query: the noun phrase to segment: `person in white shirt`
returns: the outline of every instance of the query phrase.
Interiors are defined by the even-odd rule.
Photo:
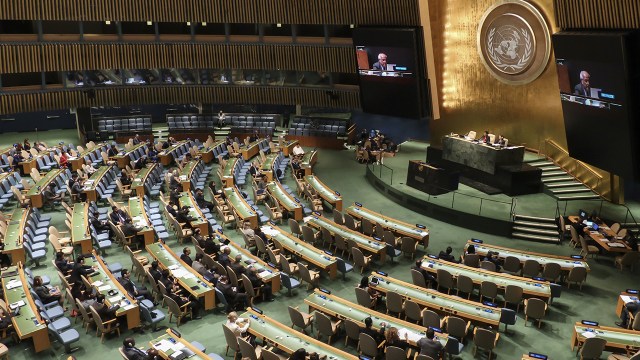
[[[293,149],[292,152],[294,156],[301,156],[305,153],[303,148],[298,144],[296,144]]]
[[[243,335],[248,329],[250,324],[250,320],[243,318],[239,318],[236,312],[230,312],[227,316],[228,321],[226,322],[226,326],[230,328],[234,333],[238,337],[243,337]]]

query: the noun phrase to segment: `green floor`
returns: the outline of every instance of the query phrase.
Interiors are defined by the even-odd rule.
[[[504,326],[500,327],[501,335],[495,354],[501,359],[519,359],[521,354],[533,351],[549,355],[551,359],[573,359],[570,347],[572,324],[582,319],[598,321],[604,325],[612,325],[616,321],[615,308],[618,293],[626,288],[637,287],[637,274],[616,271],[609,256],[589,261],[592,270],[586,283],[582,290],[564,288],[562,297],[554,300],[540,330],[530,324],[525,327],[522,311],[515,326],[509,326],[509,334],[503,334]],[[365,167],[355,161],[352,151],[339,151],[319,150],[319,159],[314,171],[326,185],[343,194],[345,206],[357,200],[369,208],[381,211],[386,215],[412,223],[423,223],[431,230],[429,251],[435,253],[451,244],[457,256],[466,240],[472,237],[484,239],[488,243],[559,255],[568,255],[577,252],[565,244],[560,246],[526,242],[474,232],[427,218],[410,211],[380,195],[364,180]],[[110,336],[102,344],[93,331],[87,334],[76,324],[76,329],[81,332],[81,340],[75,345],[79,348],[74,354],[79,360],[100,357],[107,359],[119,359],[117,348],[126,336],[134,336],[139,345],[147,345],[149,341],[163,332],[154,333],[147,329],[143,335],[124,330],[120,337]],[[184,338],[201,343],[207,347],[207,351],[225,355],[225,342],[221,326],[227,319],[219,313],[206,313],[202,320],[188,321],[179,328]],[[310,292],[300,289],[291,297],[287,297],[284,291],[277,295],[277,302],[256,304],[268,315],[290,325],[286,305],[300,305],[304,310],[303,300]],[[52,350],[35,355],[29,340],[17,344],[9,343],[11,359],[27,359],[64,358],[62,347],[54,342]],[[351,273],[346,281],[339,280],[329,281],[325,275],[320,284],[340,297],[356,302],[353,287],[360,279],[359,274]],[[376,264],[373,268],[388,272],[390,276],[410,282],[410,260],[403,259],[395,264]],[[76,142],[75,132],[39,133],[40,140]],[[130,260],[119,249],[113,248],[108,252],[107,259],[110,263],[119,262],[125,267],[130,267]],[[53,255],[49,248],[48,260],[33,272],[56,278],[50,260]],[[472,337],[467,337],[460,359],[472,359]],[[0,138],[0,144],[10,144],[18,138],[24,138],[25,134],[2,134]],[[63,229],[64,212],[52,213],[54,226]],[[176,251],[181,248],[173,237],[167,243]],[[233,241],[243,241],[234,231],[226,231]],[[341,336],[333,345],[342,348],[345,339]],[[286,183],[291,186],[292,181],[288,171]],[[409,154],[409,146],[403,146],[402,152]],[[351,346],[345,350],[354,354],[356,350]],[[400,157],[389,161],[407,161]],[[486,355],[477,355],[485,360]],[[170,325],[165,319],[164,326]]]

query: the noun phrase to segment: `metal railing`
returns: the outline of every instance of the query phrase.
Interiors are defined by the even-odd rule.
[[[427,193],[423,193],[427,202],[460,210],[469,213],[476,213],[482,216],[513,221],[517,205],[517,198],[513,197],[510,201],[506,201],[488,198],[472,194],[465,193],[459,190],[451,190],[440,186],[432,185],[434,189],[442,190],[443,194],[433,195]],[[393,169],[382,164],[367,164],[367,172],[369,172],[388,185],[393,185]],[[509,210],[501,210],[501,208],[507,209]]]

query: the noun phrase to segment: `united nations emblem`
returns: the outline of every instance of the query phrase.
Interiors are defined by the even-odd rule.
[[[543,15],[531,4],[522,0],[503,0],[486,11],[480,23],[477,40],[478,52],[484,64],[493,76],[503,82],[510,84],[524,84],[535,80],[544,70],[548,62],[551,47],[549,29]]]

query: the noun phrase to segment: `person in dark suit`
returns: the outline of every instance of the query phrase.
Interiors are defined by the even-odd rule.
[[[489,144],[491,143],[490,138],[489,131],[487,130],[485,130],[483,135],[479,140],[480,143]]]
[[[132,297],[136,298],[141,296],[148,300],[153,302],[154,300],[150,292],[143,286],[138,286],[130,280],[130,273],[128,269],[122,269],[121,274],[121,278],[118,280],[123,287]]]
[[[120,182],[121,182],[123,186],[129,186],[132,184],[132,180],[131,178],[126,172],[122,171],[121,173]]]
[[[144,237],[143,235],[137,234],[144,229],[141,227],[136,227],[132,222],[131,218],[127,218],[122,226],[122,231],[125,237],[133,237],[133,240],[138,243],[139,247],[143,248],[145,244]]]
[[[457,263],[456,257],[452,255],[452,247],[450,246],[448,246],[445,251],[440,251],[440,253],[438,255],[439,258],[446,261]]]
[[[246,270],[244,266],[242,266],[242,255],[238,254],[235,258],[234,260],[229,266],[234,272],[237,275],[238,279],[241,275],[246,273]]]
[[[120,209],[119,210],[116,206],[112,206],[112,211],[109,216],[111,221],[115,224],[123,225],[127,219],[130,219],[130,217],[124,210]]]
[[[209,201],[206,200],[202,189],[198,188],[195,192],[195,198],[196,202],[200,208],[206,208],[210,210],[208,211],[213,211],[215,207],[213,203]]]
[[[505,146],[506,144],[506,140],[503,136],[502,134],[501,134],[496,137],[494,144],[501,146]]]
[[[45,204],[49,204],[53,205],[54,202],[58,202],[62,201],[64,195],[55,193],[55,186],[52,182],[42,194],[43,198]]]
[[[56,267],[61,273],[65,275],[70,274],[73,269],[74,263],[69,261],[64,255],[63,252],[60,251],[56,253],[55,263]]]
[[[206,238],[203,249],[206,255],[215,255],[220,251],[220,247],[214,240],[212,235],[210,235]]]
[[[117,145],[111,145],[107,152],[108,157],[112,157],[117,156],[119,152],[116,146]]]
[[[201,233],[201,232],[200,228],[197,228],[193,230],[193,234],[192,236],[194,240],[195,240],[199,247],[204,249],[206,240],[204,236]]]
[[[153,261],[149,270],[150,275],[151,275],[156,282],[157,282],[162,278],[162,274],[160,270],[159,269],[159,265],[157,261]]]
[[[180,190],[177,188],[173,188],[170,193],[170,201],[174,203],[173,204],[177,205],[179,204],[180,194]]]
[[[33,289],[40,300],[45,304],[57,302],[61,305],[63,304],[63,300],[61,292],[59,288],[55,287],[54,288],[44,285],[41,277],[36,275],[33,281]]]
[[[115,319],[117,310],[121,307],[117,304],[113,306],[109,307],[104,304],[105,296],[101,294],[97,294],[95,301],[96,300],[92,306],[93,308],[98,314],[102,320],[104,322]]]
[[[193,262],[193,261],[190,257],[191,250],[187,247],[186,246],[183,250],[183,252],[180,256],[180,259],[184,262],[191,267]]]
[[[132,141],[134,145],[137,145],[141,143],[141,140],[139,134],[136,134]]]
[[[249,306],[248,298],[246,293],[241,293],[234,287],[229,283],[229,279],[226,275],[222,275],[219,279],[217,285],[216,283],[216,288],[221,291],[228,303],[227,312],[228,312],[234,309],[236,304],[243,303],[243,309]]]
[[[161,281],[167,290],[168,296],[172,299],[181,307],[190,302],[189,306],[192,311],[193,317],[195,319],[200,319],[199,313],[201,308],[201,306],[197,299],[192,299],[190,300],[187,296],[183,295],[183,291],[176,279],[172,277],[166,268],[163,272],[163,277]]]
[[[225,268],[231,264],[231,261],[229,257],[231,250],[228,246],[225,246],[221,248],[222,252],[218,257],[218,262]]]
[[[360,329],[360,333],[364,333],[370,336],[375,340],[377,344],[379,344],[384,340],[385,324],[383,323],[381,324],[382,326],[379,331],[372,328],[373,322],[371,318],[372,317],[366,317],[364,323],[365,321],[365,327],[361,327]]]
[[[632,314],[634,317],[639,314],[640,310],[640,300],[636,300],[625,304],[622,309],[621,316],[621,321],[615,323],[616,325],[626,329],[628,326],[628,322]]]
[[[488,251],[487,255],[483,258],[483,261],[486,261],[494,263],[497,272],[500,272],[501,268],[501,266],[500,261],[498,256],[499,254],[498,252]]]
[[[185,206],[183,206],[177,213],[176,219],[179,223],[184,224],[184,227],[193,229],[192,225],[191,224],[192,221],[196,220],[196,219],[189,215],[189,207]]]
[[[177,212],[174,208],[175,204],[171,199],[166,207],[167,212],[170,214],[175,218],[177,216]]]
[[[258,277],[256,268],[252,266],[247,268],[246,276],[250,281],[254,289],[260,289],[264,296],[267,301],[274,301],[275,299],[273,298],[272,289],[270,284],[264,282]]]
[[[422,268],[422,260],[418,259],[420,260],[416,260],[415,264],[410,269],[415,270],[421,273],[424,277],[427,284],[427,286],[431,286],[434,289],[438,287],[433,285],[436,284],[436,278],[427,271]]]
[[[128,360],[147,360],[149,355],[145,351],[140,349],[135,346],[135,340],[129,337],[123,340],[123,350],[124,354]]]
[[[91,266],[85,265],[84,259],[84,255],[79,255],[76,259],[76,261],[74,265],[69,278],[69,282],[71,283],[82,282],[81,276],[87,276],[95,271]]]
[[[110,239],[113,235],[111,228],[106,220],[99,220],[99,214],[96,210],[90,217],[90,223],[96,231],[97,233],[101,233],[108,232]]]
[[[373,70],[383,71],[387,71],[387,55],[384,53],[379,53],[377,58],[379,62],[375,62],[372,67]]]
[[[71,193],[73,195],[77,195],[80,200],[82,201],[86,201],[86,193],[82,193],[82,185],[76,173],[74,173],[69,181],[68,185]]]
[[[577,95],[585,96],[589,97],[591,96],[590,89],[591,91],[590,84],[590,74],[586,71],[582,70],[579,75],[580,79],[580,83],[575,86],[574,89],[574,94]]]

